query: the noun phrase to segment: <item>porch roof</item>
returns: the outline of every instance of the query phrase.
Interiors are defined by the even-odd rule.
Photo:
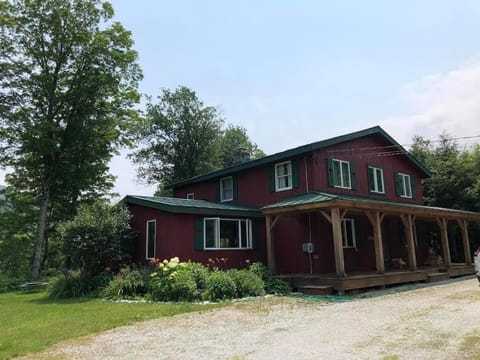
[[[166,197],[144,196],[138,196],[128,195],[121,201],[124,203],[138,205],[146,207],[174,213],[210,215],[221,216],[236,216],[263,217],[262,212],[257,207],[239,205],[235,204],[217,203],[201,200],[197,200]]]
[[[441,217],[451,219],[462,219],[476,222],[480,222],[480,213],[444,208],[427,206],[405,203],[384,200],[380,200],[363,197],[340,194],[335,194],[323,192],[310,192],[295,196],[273,204],[268,205],[262,208],[264,215],[274,215],[298,212],[308,212],[317,209],[322,209],[336,207],[349,210],[378,211],[385,213],[400,214],[410,214],[422,218],[431,218]]]

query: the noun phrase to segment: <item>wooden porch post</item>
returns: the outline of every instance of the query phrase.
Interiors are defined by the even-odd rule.
[[[334,251],[335,257],[335,261],[336,271],[337,275],[345,275],[344,257],[343,250],[343,245],[341,223],[341,216],[339,208],[331,208],[331,219],[333,234]]]
[[[383,243],[381,225],[384,215],[377,211],[372,214],[371,212],[367,212],[366,214],[372,224],[374,240],[375,255],[376,261],[376,266],[377,272],[381,274],[385,273],[385,267],[383,249]]]
[[[469,239],[468,230],[468,224],[467,220],[461,219],[457,219],[457,222],[462,232],[463,248],[464,246],[465,261],[466,265],[471,265],[472,263],[472,259],[470,249]]]
[[[272,217],[271,215],[266,215],[265,220],[266,228],[266,232],[267,262],[269,270],[273,273],[275,272],[275,259],[274,254],[273,233],[272,235],[273,230]]]
[[[409,266],[411,271],[415,271],[417,269],[416,260],[415,248],[413,228],[414,218],[414,216],[413,216],[409,214],[405,215],[400,216],[403,223],[406,228],[406,231],[408,250]]]
[[[449,247],[448,230],[447,231],[448,227],[447,228],[448,223],[448,219],[444,218],[436,218],[436,221],[440,229],[441,239],[442,250],[444,261],[444,263],[448,269],[451,265],[451,260]]]

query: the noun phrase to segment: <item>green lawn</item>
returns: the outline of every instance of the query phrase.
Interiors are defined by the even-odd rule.
[[[0,360],[28,353],[42,350],[59,341],[106,330],[138,321],[211,308],[219,305],[206,305],[182,303],[176,304],[146,303],[113,303],[99,300],[89,299],[49,300],[44,292],[39,293],[10,293],[0,294]]]

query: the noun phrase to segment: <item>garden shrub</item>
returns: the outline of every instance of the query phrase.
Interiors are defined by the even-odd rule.
[[[146,268],[127,267],[121,269],[118,274],[114,277],[102,291],[102,296],[107,298],[114,299],[128,298],[145,295],[148,291],[148,286],[150,274]]]
[[[90,296],[97,296],[101,288],[105,286],[111,279],[110,274],[99,274],[95,276],[86,276],[78,271],[76,272],[71,272],[65,275],[62,275],[52,280],[47,288],[48,297],[53,299],[74,298]]]
[[[0,293],[12,291],[17,289],[20,284],[24,282],[24,279],[15,277],[8,276],[4,274],[0,274]]]
[[[158,265],[158,270],[151,274],[150,289],[150,295],[153,301],[191,301],[200,299],[207,272],[201,264],[187,263],[180,263],[178,258],[176,257],[169,260],[165,260]]]
[[[264,282],[258,275],[253,272],[246,270],[247,269],[237,270],[236,269],[228,271],[228,274],[235,284],[236,290],[235,297],[240,298],[248,296],[260,296],[265,294],[264,286]]]
[[[292,289],[288,283],[274,276],[265,265],[260,262],[255,262],[250,266],[249,271],[257,275],[263,280],[265,292],[269,294],[287,295],[290,294]]]
[[[207,280],[206,287],[206,294],[209,300],[213,301],[218,300],[231,299],[235,297],[236,291],[236,286],[234,281],[227,272],[217,271],[213,271],[210,275]]]

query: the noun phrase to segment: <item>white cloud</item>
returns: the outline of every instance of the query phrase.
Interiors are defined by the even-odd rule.
[[[463,66],[447,72],[433,74],[425,77],[417,82],[406,85],[401,90],[401,95],[407,104],[408,114],[389,118],[380,124],[401,143],[410,143],[413,135],[420,135],[429,139],[436,139],[444,130],[453,137],[480,135],[480,60],[475,63]]]

